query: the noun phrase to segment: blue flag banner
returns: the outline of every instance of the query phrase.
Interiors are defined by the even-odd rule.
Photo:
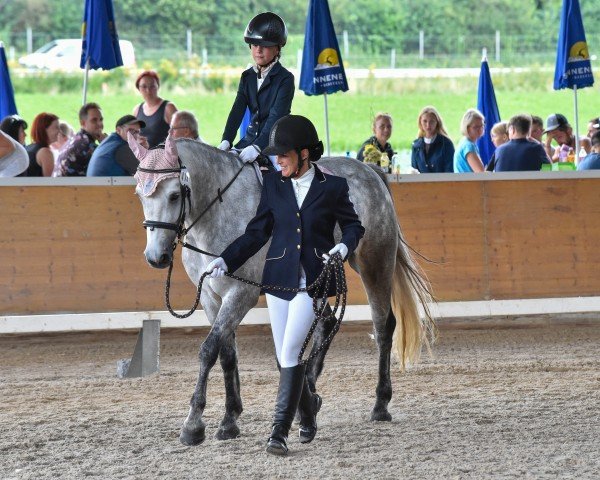
[[[0,43],[0,120],[10,115],[17,115],[18,113],[14,97],[14,92],[10,78],[5,50],[1,41]]]
[[[477,109],[485,116],[485,126],[484,135],[477,140],[477,144],[479,149],[482,161],[484,165],[488,164],[492,155],[495,151],[495,147],[491,140],[491,130],[494,124],[500,121],[500,117],[487,59],[485,58],[482,60],[478,87]]]
[[[557,56],[554,80],[554,90],[568,88],[581,88],[593,86],[594,82],[585,34],[578,0],[563,0],[557,49]]]
[[[348,91],[348,86],[337,39],[335,33],[327,0],[310,0],[307,16],[301,73],[299,87],[308,95],[330,94],[339,91]]]
[[[88,58],[91,69],[100,69],[109,70],[123,65],[115,23],[112,0],[86,0],[82,28],[82,53],[80,67],[85,69]]]

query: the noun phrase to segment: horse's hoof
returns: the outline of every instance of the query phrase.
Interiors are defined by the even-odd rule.
[[[373,410],[371,416],[371,421],[391,421],[392,417],[390,413],[386,410],[379,411]]]
[[[179,439],[182,444],[188,446],[195,446],[200,444],[206,439],[205,433],[205,429],[204,427],[199,430],[194,432],[182,428]]]
[[[240,429],[235,423],[226,427],[220,426],[215,435],[216,440],[229,440],[237,438],[240,436]]]

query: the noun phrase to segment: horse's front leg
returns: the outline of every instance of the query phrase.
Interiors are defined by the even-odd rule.
[[[180,440],[184,445],[193,446],[202,443],[205,439],[205,424],[202,418],[206,403],[206,392],[208,376],[217,359],[221,344],[222,329],[215,324],[202,344],[199,353],[200,368],[198,380],[190,404],[190,409],[187,417],[184,421],[180,434]]]
[[[223,370],[226,397],[225,408],[225,414],[215,435],[218,440],[226,440],[236,438],[240,435],[240,430],[237,424],[237,420],[243,410],[240,389],[240,385],[237,358],[237,351],[235,337],[235,333],[226,336],[223,340],[219,355],[221,366]]]

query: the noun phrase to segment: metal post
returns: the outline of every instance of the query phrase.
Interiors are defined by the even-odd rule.
[[[344,60],[345,59],[349,58],[349,46],[348,33],[345,29],[343,32],[344,56]]]
[[[27,47],[27,53],[30,54],[33,52],[33,44],[32,33],[32,29],[31,27],[27,27],[26,31]]]
[[[323,96],[324,97],[325,117],[326,139],[326,145],[327,157],[331,156],[330,153],[330,144],[329,133],[328,116],[328,112],[327,95],[325,92]]]
[[[208,49],[204,48],[202,50],[202,65],[205,66],[208,64],[208,55],[207,50]]]
[[[191,29],[187,29],[186,35],[187,43],[187,56],[189,60],[192,56],[192,31]]]
[[[573,86],[574,99],[575,121],[575,164],[577,165],[579,162],[579,158],[580,142],[579,138],[578,119],[578,112],[577,89],[577,85]]]
[[[497,30],[495,34],[495,59],[498,64],[500,61],[500,50],[501,46],[500,41],[500,31]]]
[[[391,51],[390,67],[391,69],[395,69],[396,59],[396,52],[395,48],[392,48]]]
[[[424,32],[425,31],[421,30],[419,32],[419,59],[422,60],[424,59]]]
[[[82,106],[86,104],[87,95],[88,81],[89,67],[90,69],[89,56],[87,60],[86,59],[86,64],[84,73],[83,92]]]

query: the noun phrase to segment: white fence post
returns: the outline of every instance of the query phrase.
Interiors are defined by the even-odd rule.
[[[192,48],[192,31],[191,29],[187,29],[187,55],[187,56],[189,60],[192,56],[193,49]]]
[[[348,33],[345,29],[343,32],[344,56],[344,59],[347,59],[349,56],[349,46]]]
[[[33,45],[32,32],[32,28],[28,26],[26,31],[27,47],[27,53],[30,54],[33,52]]]
[[[206,48],[202,48],[202,65],[205,66],[208,64],[208,55],[207,50]]]
[[[424,32],[425,31],[421,30],[419,32],[419,59],[422,60],[424,59]]]
[[[495,59],[498,64],[500,61],[500,46],[501,48],[500,41],[500,31],[497,30],[495,33]]]
[[[395,69],[396,61],[396,49],[392,47],[391,52],[390,67],[391,69]]]

